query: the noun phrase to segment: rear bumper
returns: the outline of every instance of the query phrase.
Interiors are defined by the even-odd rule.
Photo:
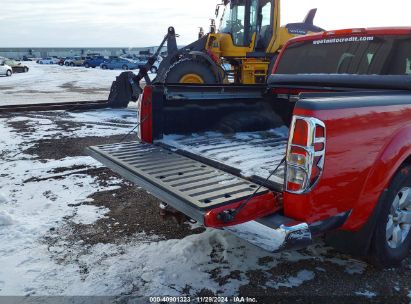
[[[282,225],[275,229],[265,225],[256,221],[253,221],[242,224],[225,228],[224,230],[228,231],[240,238],[256,246],[273,253],[292,249],[300,249],[309,246],[312,242],[312,235],[308,225],[305,222],[294,226],[286,226]]]
[[[350,213],[348,212],[334,216],[322,221],[311,224],[303,223],[297,223],[291,219],[278,214],[274,214],[263,218],[257,221],[253,221],[238,225],[224,228],[225,230],[250,243],[265,250],[273,253],[288,250],[302,249],[310,245],[314,237],[339,228],[344,224]]]

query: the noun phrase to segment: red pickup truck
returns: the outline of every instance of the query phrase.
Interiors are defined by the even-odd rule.
[[[208,86],[170,84],[147,86],[140,102],[140,141],[90,147],[89,153],[108,167],[141,186],[167,204],[207,227],[227,230],[257,246],[273,252],[286,249],[299,248],[309,245],[314,237],[325,235],[327,241],[338,249],[369,257],[378,265],[389,267],[397,265],[408,255],[411,245],[411,28],[342,30],[301,37],[289,41],[280,54],[266,86],[236,86],[230,85]]]

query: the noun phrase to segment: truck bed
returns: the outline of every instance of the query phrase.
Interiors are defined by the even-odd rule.
[[[162,140],[156,142],[162,145],[181,154],[193,157],[207,163],[215,165],[219,168],[243,177],[249,178],[257,182],[265,180],[270,174],[279,164],[285,155],[288,138],[288,127],[284,127],[265,131],[251,132],[241,132],[233,134],[224,134],[216,132],[208,132],[199,134],[183,135],[165,135]],[[284,178],[284,166],[281,166],[277,173],[270,178],[271,187],[277,190],[282,187]]]

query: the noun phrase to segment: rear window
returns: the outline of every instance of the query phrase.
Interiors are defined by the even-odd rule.
[[[279,65],[276,71],[277,74],[348,74],[371,75],[375,74],[380,75],[411,75],[411,37],[372,36],[342,37],[299,42],[289,46],[286,50],[281,58]]]

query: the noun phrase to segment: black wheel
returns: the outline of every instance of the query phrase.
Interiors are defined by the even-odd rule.
[[[154,66],[152,67],[151,67],[150,71],[152,71],[150,72],[154,74],[157,73],[158,69],[158,68]]]
[[[374,264],[379,267],[396,267],[400,265],[402,260],[407,256],[411,248],[411,165],[401,167],[392,180],[385,198],[382,203],[381,210],[376,226],[372,242],[372,254]]]
[[[25,73],[29,71],[29,68],[28,67],[24,67],[24,71]]]
[[[6,72],[6,76],[9,76],[7,77],[12,76],[12,74],[13,74],[11,70],[7,70]]]
[[[179,61],[172,65],[168,71],[165,77],[165,83],[182,83],[205,84],[217,84],[218,82],[217,77],[207,63],[203,61],[199,60],[195,60],[191,58],[187,58]]]
[[[76,65],[72,62],[71,64],[70,62],[70,66],[73,67]]]
[[[108,68],[106,65],[102,65],[101,67],[104,71],[105,70]]]
[[[127,65],[123,65],[122,68],[124,70],[128,70],[129,69]]]
[[[84,63],[86,64],[84,65],[86,68],[90,68],[90,65],[88,63]]]

